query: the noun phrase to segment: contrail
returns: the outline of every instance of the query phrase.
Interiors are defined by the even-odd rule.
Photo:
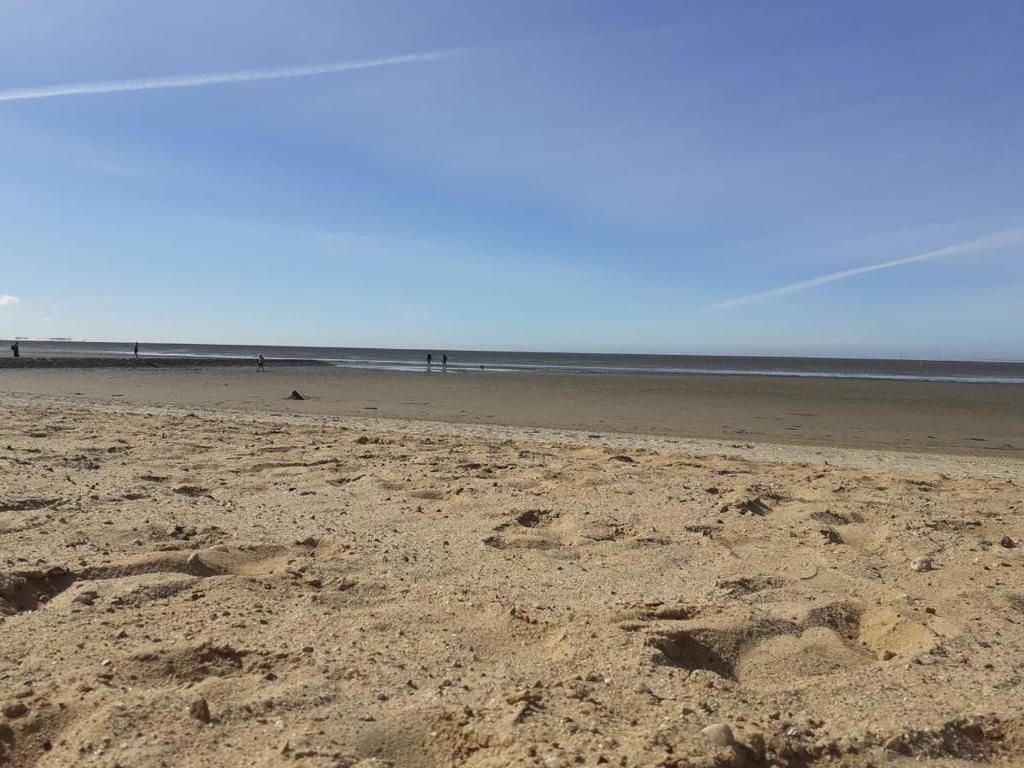
[[[28,100],[134,91],[208,86],[234,83],[303,77],[397,65],[435,61],[453,55],[452,51],[433,51],[421,53],[296,67],[218,72],[201,74],[140,79],[88,82],[6,90],[0,91],[0,102]]]
[[[813,289],[823,285],[863,274],[941,257],[989,251],[1024,244],[1024,229],[1010,229],[996,232],[980,238],[955,244],[935,250],[903,258],[833,273],[793,283],[769,290],[745,295],[723,301],[708,307],[707,311],[724,309],[747,304],[763,300]]]

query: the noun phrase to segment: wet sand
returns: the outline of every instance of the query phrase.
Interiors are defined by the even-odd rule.
[[[643,434],[744,443],[763,443],[1000,456],[1024,458],[1024,387],[1017,385],[737,376],[456,372],[408,373],[351,370],[322,365],[286,366],[270,364],[262,376],[252,364],[209,360],[200,365],[179,360],[118,361],[113,368],[109,359],[61,358],[38,368],[0,366],[0,393],[29,393],[141,405],[161,405],[281,413],[363,416],[447,422]],[[295,403],[285,399],[295,389],[308,399]]]

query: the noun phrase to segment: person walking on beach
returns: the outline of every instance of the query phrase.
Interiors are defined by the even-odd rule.
[[[442,358],[442,369],[446,371],[447,367],[448,357],[446,353],[443,353]]]
[[[428,352],[426,356],[426,358],[428,370],[431,368],[432,364],[432,354]]]
[[[12,353],[14,358],[20,358],[20,345],[18,341],[15,341],[11,346]]]
[[[260,352],[258,355],[258,372],[265,372],[264,363],[264,356]]]
[[[139,345],[137,341],[135,341],[133,349],[134,356],[137,360],[139,356]]]

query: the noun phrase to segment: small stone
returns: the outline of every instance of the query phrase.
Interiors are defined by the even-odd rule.
[[[15,719],[24,716],[28,711],[28,707],[23,702],[17,701],[5,705],[2,710],[5,717],[9,719]]]
[[[748,768],[750,761],[745,750],[739,745],[734,744],[724,750],[725,763],[723,764],[729,768]]]
[[[881,661],[888,661],[895,658],[896,654],[892,651],[887,649],[880,654]]]
[[[844,542],[840,534],[831,528],[824,528],[819,531],[827,544],[843,544]]]
[[[1003,536],[1000,541],[1000,545],[1005,548],[1009,549],[1017,547],[1018,543],[1008,536]]]
[[[724,723],[716,723],[706,727],[701,730],[701,734],[716,747],[723,748],[729,747],[735,745],[735,739],[730,727]]]
[[[920,557],[912,561],[910,566],[912,571],[919,572],[925,572],[933,570],[934,566],[933,562],[930,558]]]
[[[94,591],[83,591],[75,596],[73,599],[74,603],[90,606],[94,605],[95,601],[98,596],[98,593]]]
[[[296,390],[293,390],[290,395],[288,399],[296,401],[301,401],[307,399]]]
[[[208,703],[205,699],[200,698],[192,702],[189,707],[189,713],[191,717],[198,720],[203,723],[209,723],[211,719]]]

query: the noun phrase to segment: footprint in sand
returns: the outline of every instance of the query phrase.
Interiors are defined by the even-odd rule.
[[[484,544],[497,549],[551,549],[561,547],[584,546],[603,542],[616,541],[624,537],[625,532],[622,526],[613,520],[588,520],[582,523],[575,515],[558,513],[550,509],[528,509],[514,512],[512,518],[494,527],[495,534],[484,538]]]
[[[853,604],[831,603],[807,612],[802,620],[795,621],[764,616],[743,621],[718,620],[714,624],[689,622],[690,626],[660,631],[648,638],[647,644],[656,650],[654,662],[691,670],[705,670],[752,687],[791,687],[806,678],[852,670],[897,655],[910,655],[927,651],[935,646],[938,638],[931,630],[891,609],[872,609],[865,611]]]
[[[152,600],[165,598],[192,587],[204,579],[219,576],[264,577],[276,575],[312,585],[324,582],[292,566],[299,559],[312,564],[348,559],[348,546],[340,543],[325,541],[291,546],[277,545],[254,545],[232,548],[220,546],[208,549],[188,551],[157,551],[127,558],[111,563],[88,567],[73,573],[61,568],[45,570],[0,573],[0,614],[10,615],[43,607],[68,608],[77,605],[90,605],[100,598],[122,604],[139,604]],[[343,574],[339,571],[340,584],[346,580]]]

